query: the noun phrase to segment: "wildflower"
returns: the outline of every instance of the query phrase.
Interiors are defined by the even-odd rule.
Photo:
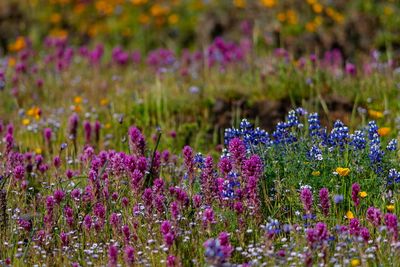
[[[386,136],[390,133],[391,129],[390,127],[383,127],[378,129],[378,134],[383,137],[384,136]]]
[[[232,251],[233,253],[233,249],[225,235],[226,234],[222,234],[216,239],[208,239],[203,245],[205,249],[205,254],[206,262],[211,265],[216,266],[223,266],[224,263],[228,262],[228,261],[231,256]]]
[[[363,191],[359,193],[359,196],[362,198],[368,197],[366,196],[368,195],[367,192]]]
[[[75,104],[79,104],[82,103],[82,97],[78,96],[74,97],[73,101]]]
[[[329,192],[327,188],[322,188],[319,192],[320,206],[322,211],[325,216],[328,216],[329,212],[330,205],[329,198]]]
[[[231,154],[233,158],[235,164],[235,168],[240,169],[242,162],[245,158],[246,154],[246,148],[243,142],[240,138],[234,138],[229,142],[229,146],[228,150]]]
[[[188,175],[190,179],[193,179],[194,171],[194,160],[193,151],[191,147],[189,146],[185,146],[183,149],[182,154],[183,152],[185,166],[187,171],[187,175]],[[192,180],[189,182],[193,182]]]
[[[396,207],[392,204],[388,205],[387,204],[386,208],[389,212],[393,212],[395,208]]]
[[[25,126],[30,124],[30,120],[26,118],[22,120],[22,124]]]
[[[391,139],[393,140],[390,140],[386,148],[389,151],[396,151],[397,149],[398,141],[395,139]]]
[[[348,176],[350,172],[350,169],[348,168],[337,167],[335,171],[342,177]]]
[[[109,267],[112,267],[117,266],[118,258],[118,250],[116,246],[112,245],[110,245],[108,251],[108,263]]]
[[[355,218],[351,218],[353,219],[350,219],[349,230],[350,234],[354,236],[359,236],[361,230],[360,223],[359,219]]]
[[[373,207],[369,207],[367,210],[367,212],[366,216],[367,220],[371,223],[376,227],[378,227],[381,223],[381,217],[382,219],[381,211],[377,208]]]
[[[373,118],[374,119],[384,118],[382,117],[384,116],[383,112],[378,111],[374,110],[368,110],[368,112],[369,116]]]
[[[313,198],[312,197],[312,193],[310,189],[308,188],[303,188],[300,193],[300,197],[303,204],[304,209],[307,213],[311,211]]]
[[[69,119],[69,134],[71,139],[75,140],[77,135],[78,119],[78,117],[75,113],[71,115]]]
[[[313,176],[320,176],[320,171],[314,171],[310,174]]]
[[[260,0],[260,3],[265,7],[269,8],[273,8],[276,4],[276,0]]]
[[[358,183],[354,183],[352,186],[352,198],[353,202],[356,207],[360,204],[360,199],[358,197],[360,193],[360,185]]]
[[[351,262],[350,261],[352,267],[360,266],[361,265],[361,261],[358,259],[352,259]]]
[[[135,127],[130,127],[128,132],[129,138],[129,145],[131,152],[136,154],[139,155],[144,155],[145,145],[146,145],[144,137],[139,129]]]
[[[347,211],[346,215],[347,219],[349,219],[350,220],[354,218],[354,214],[350,211]]]
[[[135,251],[133,247],[128,245],[127,245],[124,250],[124,260],[126,265],[128,266],[132,266],[134,264],[135,260]]]
[[[89,144],[91,139],[92,128],[90,122],[88,121],[84,121],[83,127],[84,129],[85,134],[85,138],[86,144]]]
[[[368,242],[370,237],[370,234],[368,228],[364,227],[362,227],[360,231],[360,236],[363,238],[364,242]]]
[[[397,240],[398,236],[398,220],[396,215],[391,213],[386,213],[384,217],[385,224],[388,230],[388,232],[392,234],[394,240]]]

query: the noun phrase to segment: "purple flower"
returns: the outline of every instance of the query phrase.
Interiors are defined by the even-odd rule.
[[[366,215],[367,220],[373,225],[376,227],[380,226],[382,217],[381,211],[377,208],[373,207],[369,207],[367,210]]]
[[[69,129],[69,134],[71,139],[74,140],[76,139],[77,135],[77,131],[79,118],[78,117],[75,113],[71,115],[69,119],[69,125],[68,123]]]
[[[370,237],[370,234],[368,228],[364,227],[362,227],[360,231],[360,236],[363,238],[364,242],[368,242]]]
[[[128,246],[125,247],[124,252],[124,260],[126,265],[128,266],[132,266],[134,264],[135,260],[135,251],[133,247],[128,245]]]
[[[52,135],[52,129],[50,128],[45,128],[43,132],[44,136],[45,139],[48,144],[50,144]]]
[[[219,168],[222,174],[227,175],[232,169],[232,165],[231,160],[227,157],[222,157],[219,162],[218,165]]]
[[[92,217],[90,215],[86,215],[84,218],[84,219],[83,223],[85,228],[89,231],[91,229],[92,225]]]
[[[130,127],[128,132],[129,140],[129,145],[131,152],[137,155],[141,155],[140,156],[144,155],[145,149],[145,145],[146,145],[144,136],[143,135],[139,129],[133,126],[131,127]]]
[[[398,219],[396,215],[391,213],[386,213],[384,217],[385,224],[388,230],[388,231],[392,236],[395,241],[397,241],[398,237]]]
[[[194,168],[194,160],[193,151],[191,147],[189,146],[185,146],[182,151],[184,158],[184,163],[186,168],[187,174],[189,177],[191,183],[193,182]]]
[[[330,205],[329,196],[329,192],[327,188],[322,188],[319,192],[320,208],[321,206],[322,213],[325,215],[323,216],[328,216],[329,212]]]
[[[92,129],[90,122],[86,120],[83,124],[85,136],[85,140],[86,144],[90,144]]]
[[[65,195],[65,193],[60,189],[56,190],[55,191],[53,197],[54,195],[54,199],[58,205],[59,204],[60,204],[63,199],[64,199]]]
[[[165,235],[170,232],[172,228],[171,224],[168,220],[164,220],[166,221],[163,221],[161,225],[160,230],[163,235]]]
[[[358,236],[360,235],[361,227],[359,219],[355,218],[354,218],[350,220],[349,229],[350,234],[354,236]]]
[[[359,194],[361,190],[360,185],[358,183],[354,183],[352,186],[352,198],[353,202],[356,207],[360,204],[360,201]]]
[[[246,149],[245,145],[241,139],[239,138],[234,138],[229,142],[229,146],[228,150],[231,155],[232,155],[235,165],[236,168],[239,169],[241,168],[242,161],[245,159],[246,155]]]
[[[112,245],[110,245],[108,251],[108,263],[109,267],[112,267],[117,266],[118,258],[118,250],[116,246]]]
[[[300,198],[303,204],[304,209],[308,214],[311,211],[313,199],[311,190],[308,188],[303,188],[300,193]]]

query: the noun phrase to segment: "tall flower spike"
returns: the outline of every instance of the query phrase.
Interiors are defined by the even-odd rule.
[[[311,212],[312,205],[313,199],[311,190],[308,188],[303,188],[300,193],[300,198],[303,204],[304,209],[307,213]]]
[[[330,204],[329,196],[329,192],[327,188],[322,188],[319,192],[319,197],[321,210],[324,215],[324,216],[328,216],[329,212]]]
[[[131,152],[137,155],[143,156],[145,151],[145,145],[146,147],[145,139],[143,135],[139,129],[133,126],[131,127],[130,127],[128,132],[129,138],[129,145]]]

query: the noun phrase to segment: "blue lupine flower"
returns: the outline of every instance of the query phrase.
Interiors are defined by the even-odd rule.
[[[316,160],[320,161],[323,160],[322,152],[317,146],[313,145],[309,151],[307,155],[310,160]]]
[[[224,140],[225,145],[229,144],[230,140],[237,137],[242,139],[245,144],[247,149],[249,149],[253,146],[257,146],[257,145],[261,144],[265,146],[270,146],[272,143],[268,133],[266,131],[259,128],[254,128],[252,124],[245,119],[244,118],[240,124],[240,129],[232,128],[225,129]]]
[[[288,131],[287,128],[291,127],[288,124],[284,122],[278,122],[276,129],[273,133],[272,135],[274,138],[274,143],[277,144],[289,144],[293,143],[297,140],[293,133]]]
[[[204,158],[202,154],[201,153],[197,153],[194,158],[194,160],[195,166],[201,169],[203,169],[204,165]]]
[[[238,174],[235,172],[231,171],[228,175],[228,176],[224,183],[224,189],[222,193],[223,197],[225,198],[234,199],[237,197],[236,192],[240,187],[240,183],[238,178]]]
[[[290,110],[288,114],[286,125],[290,127],[294,127],[298,126],[299,122],[298,118],[295,111],[294,110]]]
[[[355,134],[351,134],[350,137],[350,144],[354,149],[355,150],[361,150],[365,149],[366,145],[366,141],[365,137],[364,132],[358,130],[353,133]]]
[[[388,144],[386,148],[389,151],[396,151],[397,149],[398,141],[396,139],[392,139]]]
[[[394,169],[390,169],[389,172],[387,180],[388,185],[390,185],[394,183],[399,183],[400,181],[400,174],[397,170],[393,168]]]
[[[310,137],[319,136],[321,127],[320,122],[319,115],[316,113],[312,113],[308,115],[309,133]]]
[[[370,121],[368,124],[368,136],[369,140],[373,140],[374,139],[374,135],[377,134],[378,134],[378,127],[375,121]]]
[[[329,144],[333,147],[338,147],[342,150],[343,150],[345,145],[350,137],[348,127],[343,124],[344,123],[339,120],[338,120],[334,123],[334,127],[331,132],[328,138],[328,140]]]

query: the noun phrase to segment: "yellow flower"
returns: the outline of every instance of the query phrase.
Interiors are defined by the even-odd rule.
[[[350,169],[348,168],[337,167],[336,170],[337,173],[342,177],[348,176],[350,172]]]
[[[352,259],[351,262],[351,266],[353,267],[360,266],[361,265],[361,261],[358,259]]]
[[[151,15],[155,17],[161,16],[167,14],[169,10],[168,7],[163,6],[158,4],[153,4],[155,5],[151,6],[150,11]]]
[[[313,4],[312,8],[314,12],[319,14],[320,13],[323,11],[323,6],[321,4],[317,3],[315,4]]]
[[[347,211],[346,215],[347,219],[353,219],[354,218],[354,214],[350,211]]]
[[[108,105],[109,102],[108,99],[104,98],[100,100],[100,104],[101,106],[105,106]]]
[[[36,148],[35,151],[36,154],[42,154],[42,149],[40,148]]]
[[[271,8],[275,6],[276,4],[276,0],[260,0],[260,3],[264,6],[268,8]]]
[[[82,102],[82,97],[78,96],[77,95],[74,99],[74,103],[79,104]]]
[[[111,124],[110,123],[106,123],[104,127],[106,128],[104,129],[110,129],[111,128]]]
[[[314,171],[310,174],[312,174],[312,176],[320,176],[320,171]]]
[[[14,67],[16,65],[16,61],[15,57],[10,57],[8,60],[8,64],[10,67]]]
[[[296,12],[292,9],[289,9],[286,13],[287,21],[288,19],[289,24],[293,25],[297,24],[298,20]]]
[[[246,5],[246,0],[234,0],[233,2],[235,7],[240,8],[244,8]]]
[[[388,205],[387,204],[386,208],[389,212],[393,212],[395,208],[396,207],[392,204]]]
[[[179,21],[179,16],[177,14],[173,14],[169,16],[168,19],[168,23],[172,25],[177,24]]]
[[[26,118],[22,120],[22,124],[25,126],[30,124],[30,120]]]
[[[378,134],[381,136],[385,136],[389,134],[391,130],[391,128],[389,127],[383,127],[378,129]]]
[[[134,5],[142,5],[148,2],[147,1],[147,0],[131,0],[131,3]]]
[[[368,112],[369,116],[375,119],[383,118],[383,113],[379,111],[373,110],[368,110]]]
[[[368,195],[367,192],[363,191],[359,193],[359,196],[362,198],[368,197],[366,196]]]
[[[40,118],[41,114],[41,109],[38,107],[34,107],[30,108],[27,112],[27,115],[33,117],[37,120]]]

